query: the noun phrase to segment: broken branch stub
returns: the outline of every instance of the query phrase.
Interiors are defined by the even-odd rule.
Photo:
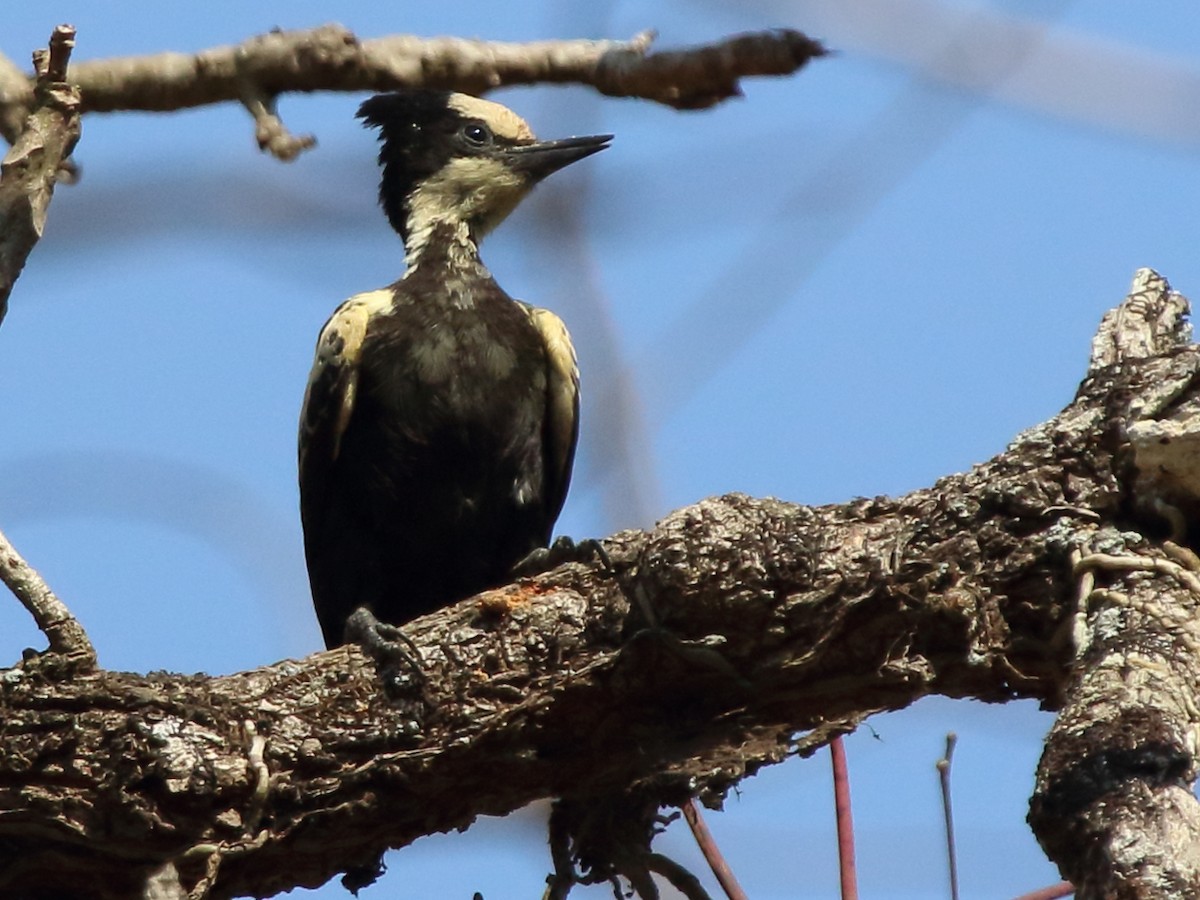
[[[1200,681],[1200,558],[1182,542],[1192,539],[1200,503],[1200,399],[1197,348],[1189,343],[1188,302],[1155,273],[1144,268],[1137,273],[1130,296],[1105,317],[1094,344],[1090,377],[1103,380],[1144,359],[1158,358],[1155,375],[1111,429],[1133,471],[1124,515],[1146,525],[1140,530],[1105,523],[1078,549],[1072,570],[1079,583],[1072,638],[1074,658],[1066,702],[1046,742],[1028,819],[1043,848],[1075,886],[1077,897],[1186,898],[1200,896],[1200,808],[1192,789],[1197,776]],[[1174,541],[1147,537],[1168,530]]]

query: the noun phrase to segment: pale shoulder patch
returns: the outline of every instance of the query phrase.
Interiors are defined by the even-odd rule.
[[[549,310],[524,304],[530,318],[546,346],[551,368],[558,374],[570,381],[578,382],[577,358],[564,322],[555,314]]]
[[[579,391],[579,375],[575,352],[565,325],[553,312],[522,303],[541,339],[546,350],[547,366],[547,405],[546,438],[550,474],[555,504],[560,507],[565,495],[578,433]]]
[[[509,140],[521,142],[531,142],[535,140],[533,132],[523,119],[501,104],[464,94],[454,92],[448,102],[448,106],[465,116],[482,120],[489,126],[496,135]]]
[[[301,461],[318,434],[325,433],[330,461],[336,459],[341,439],[353,410],[357,385],[357,367],[370,320],[390,307],[393,295],[389,288],[355,295],[340,305],[321,331],[306,390],[301,420]]]
[[[357,360],[370,318],[383,312],[390,306],[393,296],[391,289],[381,289],[355,295],[342,303],[324,326],[319,337],[316,353],[316,364],[337,360],[353,362]]]

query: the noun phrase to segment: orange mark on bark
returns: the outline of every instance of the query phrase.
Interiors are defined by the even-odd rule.
[[[552,588],[532,583],[520,583],[481,594],[478,603],[478,607],[481,614],[500,617],[508,615],[518,607],[528,603],[537,597],[552,592]]]

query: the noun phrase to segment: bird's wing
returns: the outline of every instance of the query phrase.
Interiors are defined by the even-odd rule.
[[[575,352],[564,323],[551,311],[523,304],[545,347],[547,366],[547,411],[544,429],[545,465],[545,504],[549,515],[547,531],[551,528],[563,505],[568,489],[579,430],[579,375]]]
[[[352,416],[358,382],[358,365],[370,318],[391,303],[391,290],[382,290],[357,295],[344,302],[321,330],[301,412],[299,439],[299,469],[301,489],[302,517],[307,520],[324,507],[324,497],[330,471],[338,457],[341,440]]]

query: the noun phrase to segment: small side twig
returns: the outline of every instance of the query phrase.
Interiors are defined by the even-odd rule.
[[[36,571],[20,555],[4,535],[0,532],[0,579],[12,592],[33,617],[39,629],[47,636],[51,652],[61,655],[78,668],[90,669],[95,667],[97,660],[94,648],[84,629]]]
[[[842,900],[858,900],[853,824],[849,785],[848,765],[841,735],[832,739],[829,745],[832,764],[841,896]]]
[[[239,100],[255,121],[255,137],[260,150],[268,152],[280,161],[291,162],[303,152],[315,146],[317,141],[313,134],[293,135],[279,117],[277,110],[277,97],[262,90],[255,84],[247,79],[242,83]]]
[[[951,791],[951,774],[952,756],[958,739],[954,732],[949,732],[946,737],[945,755],[936,764],[940,785],[943,805],[951,900],[959,900],[956,846],[952,812]]]

